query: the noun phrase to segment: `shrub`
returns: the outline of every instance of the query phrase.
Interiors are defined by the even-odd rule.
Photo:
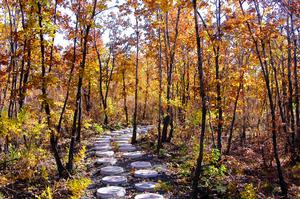
[[[241,199],[254,199],[258,198],[256,196],[256,191],[252,184],[246,184],[243,191],[241,193]]]
[[[46,188],[42,193],[41,195],[36,198],[40,199],[52,199],[53,197],[52,196],[52,192],[50,187],[49,186],[47,187]]]
[[[67,181],[67,185],[68,189],[71,193],[72,194],[71,199],[79,199],[82,195],[83,194],[85,189],[91,184],[91,180],[87,178],[81,178],[79,179],[72,179]]]

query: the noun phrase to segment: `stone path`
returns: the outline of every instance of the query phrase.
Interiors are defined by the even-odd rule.
[[[110,132],[94,140],[93,146],[89,151],[90,156],[94,159],[94,164],[89,169],[94,170],[95,171],[92,178],[93,184],[89,187],[90,195],[88,193],[84,198],[114,199],[118,198],[153,199],[160,199],[167,198],[159,189],[158,184],[159,186],[158,180],[161,174],[159,168],[163,165],[155,165],[155,162],[151,162],[151,155],[139,150],[140,148],[131,144],[132,128],[127,128],[120,130]],[[138,140],[143,134],[148,133],[152,126],[144,126],[138,128],[137,135]]]

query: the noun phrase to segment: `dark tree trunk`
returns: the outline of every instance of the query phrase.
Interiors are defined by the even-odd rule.
[[[128,114],[127,99],[126,85],[125,78],[125,69],[123,69],[122,72],[122,80],[123,94],[124,102],[123,100],[124,104],[125,119],[126,125],[127,125],[129,121]]]
[[[192,199],[196,199],[198,195],[198,185],[200,174],[201,174],[203,157],[204,145],[205,130],[206,124],[206,97],[204,85],[204,78],[203,63],[201,45],[201,39],[199,33],[198,21],[197,14],[197,0],[193,0],[194,20],[195,25],[195,29],[197,48],[197,65],[199,74],[200,88],[201,103],[202,109],[202,115],[201,130],[199,144],[199,152],[194,173],[193,172],[192,187],[193,190],[192,195]]]
[[[242,87],[242,82],[240,82],[239,85],[236,96],[234,106],[233,114],[230,127],[229,131],[229,135],[227,147],[226,154],[228,155],[230,152],[231,145],[233,132],[235,120],[236,118],[236,113],[238,101],[240,93],[240,91]]]
[[[255,51],[259,61],[263,74],[266,86],[269,104],[271,116],[272,134],[272,140],[274,157],[276,162],[278,176],[282,194],[287,197],[288,189],[287,185],[284,179],[283,172],[281,167],[281,163],[279,158],[277,146],[277,132],[276,119],[276,115],[275,108],[273,100],[273,95],[270,82],[270,76],[268,66],[266,59],[265,41],[261,39],[260,38],[261,50],[260,52],[259,47],[259,40],[255,39],[248,21],[245,21],[252,39],[255,45]],[[254,1],[255,6],[257,15],[258,23],[261,24],[261,19],[262,19],[260,14],[258,2]],[[243,15],[245,15],[241,0],[239,0],[240,7],[243,13]]]
[[[299,90],[298,71],[298,59],[297,55],[299,56],[298,50],[299,48],[299,44],[297,44],[297,38],[294,29],[294,24],[293,15],[292,12],[290,17],[291,19],[291,31],[293,38],[293,60],[294,68],[293,72],[294,78],[295,96],[295,110],[296,128],[296,137],[295,141],[297,149],[300,153],[300,120],[299,101]],[[295,157],[298,159],[299,159],[299,157]]]
[[[179,6],[176,19],[175,32],[174,44],[173,44],[170,54],[170,61],[168,66],[167,85],[167,94],[166,96],[168,105],[167,106],[167,118],[164,119],[164,125],[162,133],[162,142],[170,142],[173,135],[173,112],[172,108],[170,104],[171,96],[171,88],[172,86],[174,62],[175,58],[176,47],[178,35],[179,20],[180,18],[181,9]],[[168,25],[166,28],[167,34],[166,32],[166,37],[168,48],[170,48],[170,43],[168,31]],[[169,136],[167,136],[167,134],[168,126],[164,126],[166,125],[170,125],[170,129]],[[166,19],[166,25],[168,24],[167,17]]]
[[[133,123],[133,133],[131,141],[132,144],[134,144],[138,141],[136,139],[137,129],[137,121],[138,97],[138,75],[139,51],[139,31],[138,16],[136,16],[136,59],[135,76],[135,91],[134,106]]]
[[[159,154],[161,146],[161,127],[162,109],[162,49],[161,34],[161,30],[160,25],[158,29],[159,49],[159,55],[158,53],[159,59],[159,68],[158,66],[159,72],[158,70],[159,76],[159,98],[158,119],[158,127],[157,125],[158,131],[157,150],[157,154]],[[157,19],[161,21],[162,21],[161,16],[160,10],[158,10]]]
[[[83,79],[84,72],[86,59],[87,51],[88,45],[87,47],[89,32],[92,25],[92,21],[94,20],[95,12],[96,10],[97,0],[94,0],[93,5],[93,9],[91,17],[88,25],[86,26],[84,34],[82,52],[82,59],[80,65],[79,76],[77,88],[76,101],[73,119],[73,122],[71,136],[71,140],[69,148],[69,151],[68,162],[66,166],[69,173],[72,173],[73,169],[73,165],[74,155],[75,146],[76,132],[78,135],[78,128],[79,130],[81,129],[77,127],[77,118],[80,113],[79,112],[80,104],[81,94]]]
[[[66,174],[65,169],[62,163],[57,149],[56,138],[54,130],[52,128],[51,117],[50,106],[48,102],[47,86],[46,77],[45,54],[45,52],[44,40],[42,20],[43,22],[42,13],[42,6],[40,2],[38,1],[37,6],[38,4],[38,13],[39,17],[38,18],[40,30],[39,32],[40,42],[41,58],[42,78],[42,87],[41,87],[43,98],[42,107],[44,107],[47,117],[47,121],[48,127],[51,132],[50,137],[50,141],[52,152],[53,152],[57,167],[58,172],[60,177],[65,177]]]

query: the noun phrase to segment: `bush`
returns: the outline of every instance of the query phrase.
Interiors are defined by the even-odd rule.
[[[246,184],[243,191],[241,193],[241,199],[254,199],[258,198],[256,196],[256,191],[252,184]]]
[[[71,199],[79,199],[82,195],[83,194],[85,189],[91,184],[91,180],[87,178],[81,178],[79,179],[72,179],[67,181],[67,185],[68,189],[71,193],[72,195]]]
[[[96,131],[100,134],[102,134],[104,131],[103,127],[100,125],[96,123],[93,124],[93,125]]]

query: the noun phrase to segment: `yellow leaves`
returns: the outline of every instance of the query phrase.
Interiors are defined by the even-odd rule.
[[[40,196],[38,196],[38,199],[52,199],[53,197],[52,196],[52,192],[50,187],[48,185],[45,190],[44,190]]]
[[[79,151],[74,158],[74,161],[76,165],[79,165],[84,159],[86,150],[86,146],[83,145]]]
[[[1,186],[5,185],[9,183],[9,179],[5,176],[2,176],[1,174],[0,179],[0,186]]]
[[[67,182],[67,187],[68,189],[71,193],[72,194],[71,199],[79,199],[82,195],[83,194],[85,189],[91,184],[91,180],[87,178],[80,178],[78,179],[69,179]]]

